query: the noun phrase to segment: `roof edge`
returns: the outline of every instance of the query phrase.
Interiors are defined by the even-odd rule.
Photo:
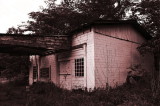
[[[139,23],[135,20],[109,20],[99,19],[101,20],[96,20],[90,23],[86,23],[75,29],[68,33],[66,34],[71,35],[72,35],[77,32],[79,32],[83,30],[91,27],[95,25],[107,25],[122,24],[129,24],[133,26],[138,32],[140,32],[145,39],[148,40],[152,39],[152,37]]]

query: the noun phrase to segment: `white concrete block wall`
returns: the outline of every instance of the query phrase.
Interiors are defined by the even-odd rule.
[[[142,35],[136,31],[137,30],[130,25],[99,25],[101,26],[96,26],[94,29],[95,32],[97,32],[107,35],[111,35],[111,36],[124,39],[136,42],[143,43],[144,39]]]
[[[148,61],[142,62],[144,58],[142,58],[136,48],[140,45],[135,43],[134,43],[118,39],[109,37],[110,36],[105,36],[105,34],[108,35],[132,41],[139,43],[141,43],[145,41],[145,39],[137,32],[129,26],[111,26],[111,28],[109,27],[101,27],[97,29],[95,27],[94,31],[97,32],[101,32],[98,34],[99,33],[94,33],[94,41],[95,61],[95,87],[106,87],[106,83],[113,87],[121,84],[125,82],[126,81],[127,73],[127,68],[134,64],[144,64],[148,62],[150,61]]]
[[[59,86],[63,88],[70,89],[75,89],[79,87],[83,87],[81,88],[85,87],[86,84],[85,79],[87,77],[83,76],[85,77],[77,77],[76,79],[75,74],[75,59],[82,58],[85,56],[85,53],[83,48],[79,48],[79,49],[71,51],[59,53],[58,56],[59,72],[60,79]],[[69,75],[64,75],[67,74]]]
[[[74,35],[72,39],[72,46],[76,46],[79,45],[84,44],[83,47],[83,48],[70,51],[67,56],[67,52],[61,53],[62,54],[58,54],[58,57],[65,60],[70,60],[71,62],[72,72],[71,83],[72,89],[76,87],[76,86],[80,86],[87,87],[89,89],[91,88],[92,90],[95,86],[95,81],[94,64],[94,36],[92,31],[88,30],[87,30],[83,33],[79,33]],[[85,62],[84,69],[85,67],[84,72],[84,77],[76,78],[75,75],[74,70],[75,72],[74,65],[75,65],[74,60],[78,58],[80,58],[83,57],[84,59],[84,64]],[[65,54],[66,53],[66,56]]]

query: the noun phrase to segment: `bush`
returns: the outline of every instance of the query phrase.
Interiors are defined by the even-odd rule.
[[[28,82],[28,76],[27,76],[23,74],[20,74],[18,75],[12,79],[9,83],[14,85],[15,86],[24,86],[28,85],[29,80]]]
[[[74,91],[76,90],[70,91],[64,90],[56,86],[52,83],[50,83],[38,82],[31,86],[30,96],[27,98],[29,98],[27,103],[28,103],[29,106],[43,105],[44,106],[53,106],[51,105],[61,106],[65,105],[66,106],[89,106],[87,105],[96,106],[103,106],[108,105],[110,106],[121,105],[125,106],[130,105],[153,105],[153,103],[151,97],[151,93],[150,89],[140,87],[139,85],[129,86],[126,84],[123,85],[113,89],[112,87],[109,91],[104,89],[96,89],[92,92],[82,91]]]
[[[30,87],[31,93],[36,94],[51,94],[62,93],[63,90],[55,85],[54,83],[48,82],[49,83],[43,82],[37,82],[35,83]]]

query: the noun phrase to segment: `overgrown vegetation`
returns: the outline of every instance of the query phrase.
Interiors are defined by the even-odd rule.
[[[34,84],[36,85],[31,86],[29,94],[27,101],[27,105],[30,106],[55,106],[101,106],[118,106],[116,105],[123,106],[129,106],[133,105],[140,106],[144,106],[148,105],[149,106],[156,105],[160,105],[160,98],[154,98],[152,94],[151,86],[149,86],[149,83],[144,80],[135,85],[131,85],[125,84],[116,88],[104,89],[96,89],[92,91],[94,92],[90,92],[78,90],[69,91],[59,88],[52,83],[45,83],[41,82]]]
[[[15,82],[11,82],[7,84],[1,85],[0,86],[0,105],[3,106],[32,106],[118,106],[135,106],[156,106],[160,105],[160,95],[159,95],[155,98],[152,91],[152,86],[149,74],[147,74],[143,76],[143,80],[142,80],[135,84],[124,84],[115,88],[105,89],[94,89],[93,92],[84,91],[80,90],[74,90],[70,91],[62,89],[56,86],[52,83],[37,82],[31,86],[30,87],[29,91],[23,86],[17,86]]]
[[[20,83],[22,82],[23,83],[27,84],[28,82],[28,78],[29,72],[28,73],[29,68],[28,70],[29,66],[29,57],[27,56],[22,56],[12,55],[4,53],[0,53],[0,78],[7,78],[9,80],[14,80]]]
[[[10,82],[6,84],[0,84],[0,106],[25,106],[26,102],[26,95],[25,86],[20,86],[18,83],[14,82]]]

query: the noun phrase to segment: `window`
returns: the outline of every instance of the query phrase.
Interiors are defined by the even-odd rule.
[[[50,78],[50,75],[49,68],[41,68],[40,71],[40,78]]]
[[[37,70],[38,72],[37,66],[33,66],[33,79],[36,79],[37,77]]]
[[[84,76],[84,58],[78,58],[80,59],[75,59],[75,76],[79,77]]]

